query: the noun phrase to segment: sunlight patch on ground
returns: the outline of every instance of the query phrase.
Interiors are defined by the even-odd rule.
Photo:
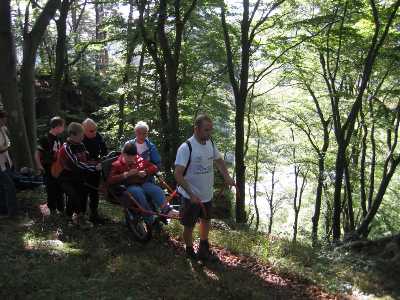
[[[204,268],[203,270],[206,276],[211,279],[215,281],[219,281],[220,279],[216,273],[215,273],[211,270],[207,268]]]
[[[47,240],[41,239],[35,236],[28,232],[23,235],[24,248],[27,250],[38,250],[51,252],[55,251],[60,254],[71,254],[78,255],[82,254],[82,250],[74,248],[68,243],[64,243],[59,240]]]

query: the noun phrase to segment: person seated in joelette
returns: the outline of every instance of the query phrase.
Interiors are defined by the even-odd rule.
[[[161,209],[162,214],[169,214],[174,213],[170,205],[165,204],[165,195],[163,190],[157,185],[147,180],[147,177],[153,175],[158,172],[158,167],[150,162],[142,158],[137,152],[136,145],[132,143],[128,142],[123,146],[121,155],[118,158],[112,165],[110,174],[107,180],[108,185],[124,184],[129,192],[145,210],[151,210],[150,206],[146,199],[148,195],[157,209]],[[154,216],[145,216],[145,220],[148,224],[152,224],[154,221]]]

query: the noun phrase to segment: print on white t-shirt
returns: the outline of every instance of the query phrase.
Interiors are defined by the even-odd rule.
[[[202,202],[207,202],[211,200],[213,195],[213,187],[214,181],[213,164],[214,160],[221,158],[221,155],[214,144],[209,140],[204,145],[199,143],[193,135],[189,140],[192,147],[191,161],[184,178],[188,182],[189,186],[194,194],[201,199]],[[189,159],[190,153],[189,147],[185,142],[178,148],[175,164],[186,167]],[[189,196],[182,187],[178,187],[178,192],[182,194],[185,197],[189,198]]]

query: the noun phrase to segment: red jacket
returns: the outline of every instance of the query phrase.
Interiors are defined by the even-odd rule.
[[[123,183],[127,185],[137,184],[141,184],[145,182],[147,178],[147,176],[143,178],[137,175],[131,176],[127,178],[124,177],[123,173],[128,171],[132,169],[136,169],[139,171],[146,171],[147,175],[151,175],[155,174],[158,170],[157,166],[148,161],[143,159],[141,156],[137,155],[135,156],[135,160],[132,164],[128,165],[121,154],[118,159],[114,162],[112,164],[111,170],[109,175],[107,179],[107,184],[111,185],[119,183]]]

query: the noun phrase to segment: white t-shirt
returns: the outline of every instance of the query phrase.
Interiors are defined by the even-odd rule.
[[[199,143],[193,135],[189,140],[192,147],[191,159],[190,164],[184,177],[193,193],[203,202],[209,202],[213,196],[213,189],[214,180],[213,163],[214,161],[223,157],[221,155],[214,144],[209,140],[204,145]],[[190,149],[186,142],[178,148],[175,165],[186,167],[190,154]],[[178,187],[178,192],[189,199],[189,196],[182,187]]]
[[[141,144],[137,142],[135,142],[136,147],[137,149],[137,153],[140,155],[144,152],[148,150],[148,148],[146,142],[145,142]]]

